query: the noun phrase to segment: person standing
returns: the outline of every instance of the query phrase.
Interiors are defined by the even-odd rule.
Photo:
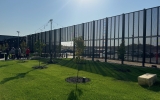
[[[26,58],[29,59],[30,49],[28,47],[26,50]]]
[[[9,55],[9,48],[6,48],[5,60],[7,60]]]
[[[11,52],[11,58],[14,59],[15,59],[15,49],[16,48],[12,47]]]
[[[15,55],[17,59],[19,59],[18,52],[18,48],[16,48],[15,51]]]
[[[18,52],[19,59],[21,59],[21,49],[19,47]]]

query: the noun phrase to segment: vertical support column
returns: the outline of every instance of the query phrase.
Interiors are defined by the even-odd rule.
[[[133,53],[132,58],[132,62],[133,62],[135,57],[133,56],[134,54],[134,17],[135,13],[133,11],[133,28],[132,32],[133,30],[132,39],[132,55]]]
[[[122,43],[124,43],[124,39],[125,31],[125,14],[122,14]],[[124,60],[124,55],[122,59],[122,65]],[[121,45],[126,46],[124,44]]]
[[[88,38],[87,36],[88,45],[87,52],[87,56],[91,55],[90,54],[90,47],[89,40],[90,42],[89,34],[90,30],[89,32],[89,23],[91,22],[88,22]]]
[[[51,39],[52,41],[51,29],[49,32],[49,52],[51,56]]]
[[[152,8],[151,11],[151,35],[150,40],[150,44],[149,48],[150,46],[149,50],[149,54],[151,54],[151,50],[152,40],[152,33],[153,35],[152,30]],[[151,63],[151,56],[149,56],[149,63]]]
[[[128,34],[128,50],[127,51],[129,52],[127,53],[127,60],[130,61],[130,55],[129,56],[130,48],[129,48],[129,20],[130,20],[130,17],[128,13],[128,33],[127,34]],[[132,53],[131,54],[132,54]],[[131,55],[132,56],[132,55]]]
[[[84,41],[84,23],[82,23],[82,37]]]
[[[57,52],[56,53],[57,48],[56,43],[57,45],[56,40],[56,33],[57,35],[56,31],[55,29],[53,34],[54,36],[54,58],[56,58],[56,54]]]
[[[101,45],[101,35],[104,35],[100,33],[102,33],[101,30],[101,19],[98,21],[100,21],[99,28],[99,38],[98,42],[99,40],[99,45],[98,50],[99,48],[99,53],[100,55]],[[97,24],[97,26],[98,26],[98,25]]]
[[[92,55],[92,61],[94,61],[94,51],[95,53],[94,49],[95,39],[95,21],[93,21],[93,27],[92,31],[93,29],[93,33],[92,46],[92,52],[93,50]]]
[[[142,66],[145,67],[145,59],[146,45],[146,9],[144,9],[143,12],[143,55]]]
[[[158,41],[159,29],[159,7],[157,7],[157,41],[156,54],[156,64],[158,64],[158,45],[159,39]]]
[[[46,45],[46,43],[46,32],[44,33],[45,35],[45,40],[44,41]],[[47,53],[46,50],[46,46],[45,47],[45,53]]]
[[[116,35],[115,37],[116,33],[115,34],[116,30],[115,32],[116,28],[116,16],[114,16],[114,44],[113,48],[114,46],[113,50],[114,48],[113,54],[114,52],[113,57],[114,61],[115,59],[115,41]]]
[[[139,61],[139,56],[140,58],[139,54],[140,56],[139,49],[139,21],[140,15],[140,11],[138,11],[138,54],[137,61]]]
[[[108,18],[106,18],[106,26],[105,39],[105,62],[107,62],[107,55],[108,43]]]
[[[60,56],[62,56],[61,53],[61,36],[62,28],[58,29],[60,30],[59,39],[59,48]]]
[[[85,43],[84,38],[84,23],[82,23],[82,38]],[[82,56],[84,57],[84,50]]]
[[[75,58],[75,42],[73,42],[73,58]],[[75,39],[75,24],[73,27],[73,31],[74,35],[73,34],[73,39]]]

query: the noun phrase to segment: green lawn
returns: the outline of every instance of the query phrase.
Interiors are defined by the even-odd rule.
[[[121,65],[113,64],[99,62],[85,61],[87,63],[79,66],[80,71],[79,72],[79,76],[84,76],[91,79],[91,81],[87,83],[82,83],[78,84],[78,90],[75,95],[76,84],[65,82],[65,78],[72,76],[76,76],[77,71],[76,68],[76,64],[72,60],[68,59],[59,60],[59,64],[49,64],[47,69],[32,69],[32,67],[38,65],[38,61],[32,60],[22,63],[16,60],[12,61],[0,61],[0,100],[75,100],[76,97],[79,100],[160,100],[160,70],[158,69],[151,68],[133,67],[125,65]],[[155,85],[150,87],[138,85],[137,80],[138,76],[145,73],[156,73],[158,76],[158,81]],[[45,66],[45,61],[41,63]],[[128,72],[122,72],[127,71]]]

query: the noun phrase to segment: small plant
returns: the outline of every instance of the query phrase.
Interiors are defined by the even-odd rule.
[[[2,44],[0,47],[0,49],[3,51],[1,52],[5,52],[5,50],[9,47],[8,43],[4,43],[6,44]]]
[[[38,40],[38,41],[35,42],[34,47],[35,51],[38,53],[39,57],[41,57],[42,51],[45,46],[46,45],[42,42]],[[40,58],[39,60],[39,67],[40,65]]]
[[[76,87],[76,91],[77,89],[77,85],[78,79],[79,69],[78,64],[82,63],[82,57],[81,57],[83,53],[85,48],[84,43],[84,41],[81,35],[80,37],[76,37],[74,40],[75,48],[76,48],[75,53],[76,51],[76,57],[75,61],[77,64],[77,74]]]
[[[81,36],[74,39],[74,40],[76,51],[75,49],[76,56],[76,60],[75,58],[76,63],[80,63],[82,59],[81,58],[83,57],[81,57],[83,53],[85,48],[84,43],[84,41],[82,37]]]
[[[123,42],[121,43],[119,48],[118,51],[118,58],[121,59],[121,64],[123,64],[125,51],[125,41],[121,41]]]
[[[20,55],[24,57],[25,55],[26,50],[27,46],[26,42],[24,41],[22,41],[20,45],[21,49],[21,54]],[[22,60],[23,62],[23,59]]]

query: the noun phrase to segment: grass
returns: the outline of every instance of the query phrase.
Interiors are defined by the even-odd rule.
[[[149,68],[137,67],[133,67],[126,65],[122,65],[106,63],[98,62],[86,61],[87,64],[79,65],[80,72],[79,70],[79,76],[84,76],[91,79],[91,82],[78,84],[78,91],[75,90],[76,84],[65,82],[65,78],[72,76],[76,76],[77,70],[76,71],[77,65],[70,59],[62,59],[56,64],[49,64],[47,69],[32,69],[32,67],[38,65],[38,61],[34,60],[30,60],[23,63],[16,60],[10,61],[0,61],[0,100],[77,100],[75,99],[82,100],[158,100],[160,96],[160,69]],[[137,80],[138,76],[145,73],[154,73],[158,75],[158,82],[154,85],[150,87],[146,86],[142,86],[138,85]],[[41,64],[46,65],[45,61]]]

